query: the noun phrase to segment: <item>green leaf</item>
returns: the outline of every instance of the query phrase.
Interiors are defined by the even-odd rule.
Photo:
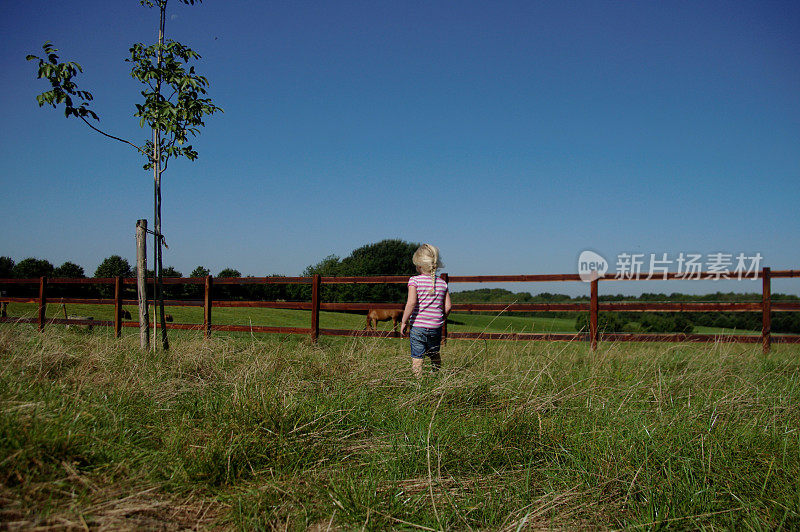
[[[125,61],[131,63],[130,76],[142,83],[145,89],[140,92],[142,100],[135,104],[134,116],[138,118],[140,127],[158,128],[161,132],[161,163],[171,156],[182,156],[192,160],[197,159],[197,152],[186,143],[188,135],[196,136],[204,123],[203,116],[223,110],[213,104],[210,99],[199,97],[205,94],[206,78],[197,74],[195,66],[189,63],[202,57],[199,53],[180,42],[168,40],[162,44],[145,45],[141,43],[135,43],[129,47],[129,54]],[[60,63],[57,50],[48,40],[43,46],[44,59],[32,54],[27,55],[26,60],[38,60],[38,77],[49,82],[51,89],[36,96],[40,107],[47,103],[55,107],[63,104],[65,116],[88,117],[99,120],[98,116],[88,105],[94,99],[90,92],[80,89],[73,78],[84,71],[79,63],[71,62]],[[143,168],[150,169],[154,166],[152,142],[146,142],[144,148],[137,148],[149,158]],[[164,13],[169,0],[140,0],[141,6],[158,7]],[[196,0],[178,0],[186,5],[194,5]],[[73,96],[79,105],[73,105]]]

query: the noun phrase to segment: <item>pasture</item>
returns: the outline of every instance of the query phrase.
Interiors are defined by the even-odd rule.
[[[602,344],[594,354],[585,343],[449,341],[443,352],[444,369],[417,382],[411,377],[405,340],[324,337],[312,345],[305,336],[218,336],[206,341],[193,331],[174,335],[170,352],[140,352],[135,334],[114,339],[110,328],[91,333],[54,326],[39,334],[32,325],[0,325],[0,520],[9,528],[44,526],[67,528],[383,529],[682,528],[795,528],[800,526],[800,393],[798,347],[778,344],[765,356],[756,344]]]
[[[463,332],[532,333],[576,333],[575,318],[547,317],[527,317],[510,313],[488,314],[453,312],[450,317],[448,328],[449,332]],[[295,327],[308,327],[311,311],[286,309],[217,307],[213,309],[214,323],[218,325],[253,325]],[[320,311],[320,328],[363,330],[366,324],[365,313],[351,313]],[[110,305],[67,304],[67,313],[90,316],[98,320],[113,320],[114,307]],[[203,324],[203,307],[166,307],[166,312],[172,315],[176,323]],[[36,303],[9,303],[8,308],[9,316],[32,318],[36,316],[37,307]],[[761,331],[741,331],[730,329],[697,326],[694,331],[700,334],[757,334]],[[64,318],[61,304],[52,302],[47,305],[46,316],[50,318]],[[125,307],[130,313],[134,321],[138,320],[138,308],[130,305]],[[122,333],[126,335],[138,335],[138,328],[123,328]],[[377,325],[378,330],[391,330],[391,322],[382,322]],[[224,332],[215,334],[226,336],[240,336],[244,334]],[[171,331],[171,335],[182,334],[178,331]]]

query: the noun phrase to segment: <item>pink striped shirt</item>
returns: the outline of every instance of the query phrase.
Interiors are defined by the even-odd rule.
[[[430,294],[432,283],[430,275],[417,275],[409,279],[408,286],[415,286],[417,294],[417,304],[411,314],[409,321],[412,327],[438,328],[443,326],[445,320],[444,315],[444,301],[448,288],[447,283],[439,277],[435,278],[435,290],[434,294]]]

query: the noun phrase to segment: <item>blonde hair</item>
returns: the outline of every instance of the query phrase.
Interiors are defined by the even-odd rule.
[[[440,258],[439,249],[435,246],[426,243],[421,245],[414,253],[412,259],[415,266],[418,267],[421,273],[426,275],[430,275],[433,285],[429,293],[434,295],[436,282],[436,271],[444,266]]]

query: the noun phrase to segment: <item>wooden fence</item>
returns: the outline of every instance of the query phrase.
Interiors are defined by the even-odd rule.
[[[589,283],[590,297],[587,303],[454,304],[452,311],[529,312],[589,312],[589,331],[573,333],[522,333],[448,332],[445,325],[444,338],[468,339],[572,341],[587,341],[595,350],[599,341],[720,342],[762,343],[764,352],[768,352],[772,343],[800,344],[800,335],[771,335],[770,318],[772,312],[800,311],[800,301],[771,301],[771,279],[800,277],[800,270],[773,271],[764,267],[761,272],[762,286],[762,301],[756,302],[599,302],[598,290],[601,281],[688,280],[685,276],[673,272],[651,278],[618,279],[613,277],[597,279]],[[392,331],[353,330],[320,328],[319,311],[366,311],[370,309],[402,309],[404,305],[396,303],[338,303],[321,301],[320,290],[322,284],[406,284],[409,276],[322,277],[316,274],[312,277],[164,278],[164,285],[204,285],[204,300],[166,300],[165,306],[195,306],[204,308],[203,324],[167,323],[168,329],[201,330],[208,337],[215,331],[231,331],[309,335],[313,342],[321,335],[352,336],[397,337]],[[46,324],[76,324],[114,327],[115,336],[119,337],[122,327],[140,327],[137,321],[122,321],[122,305],[139,305],[137,300],[123,299],[123,286],[136,284],[136,278],[42,279],[0,279],[0,287],[17,284],[38,284],[38,297],[0,297],[0,302],[38,303],[38,315],[34,318],[20,318],[0,316],[0,322],[36,323],[42,331]],[[758,335],[603,333],[598,328],[599,312],[762,312],[762,333]],[[56,303],[85,304],[106,304],[115,306],[114,320],[97,320],[45,318],[48,285],[62,285],[114,285],[114,298],[55,298]],[[299,309],[312,311],[309,328],[251,325],[213,325],[211,310],[216,307]],[[249,284],[306,284],[311,286],[311,301],[258,301],[214,300],[212,294],[213,285],[244,285]],[[449,283],[556,282],[581,282],[579,274],[469,276],[450,276],[442,274],[442,278]],[[690,278],[699,280],[720,279],[719,273],[698,273]]]

